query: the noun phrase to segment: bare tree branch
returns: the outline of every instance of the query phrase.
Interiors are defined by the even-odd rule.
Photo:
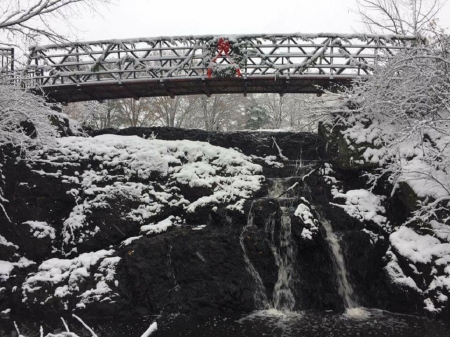
[[[360,15],[362,21],[370,33],[385,33],[387,32],[399,35],[406,35],[410,34],[418,36],[424,36],[430,30],[430,26],[436,19],[437,15],[443,6],[446,4],[447,0],[356,0],[357,4],[357,8],[356,13]]]
[[[6,43],[13,44],[17,44],[18,39],[25,40],[33,44],[37,43],[39,37],[44,37],[53,42],[68,42],[67,38],[62,34],[56,31],[52,26],[54,22],[60,20],[70,24],[70,19],[79,14],[83,10],[89,10],[96,11],[99,5],[105,5],[110,3],[114,0],[2,0],[0,3],[0,31],[7,39]]]

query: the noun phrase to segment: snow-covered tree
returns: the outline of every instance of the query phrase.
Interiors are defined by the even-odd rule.
[[[246,109],[246,117],[248,118],[246,124],[246,128],[249,129],[260,129],[264,127],[269,121],[270,117],[264,107],[258,104],[253,104]]]
[[[221,130],[221,126],[225,123],[227,117],[232,110],[237,109],[237,105],[235,101],[229,99],[232,95],[214,95],[213,97],[199,96],[197,102],[198,106],[198,110],[201,116],[204,123],[205,130],[210,131],[217,131]]]
[[[256,104],[262,106],[268,113],[270,121],[267,125],[267,128],[280,129],[286,129],[309,132],[316,131],[318,122],[329,116],[327,107],[335,101],[335,97],[331,94],[318,97],[314,94],[288,94],[281,96],[275,93],[257,94],[252,96],[252,104]]]
[[[316,132],[320,122],[328,121],[330,116],[328,112],[331,107],[341,105],[343,99],[341,95],[334,93],[328,92],[319,96],[315,94],[289,95],[292,101],[288,114],[288,119],[290,129],[302,132]]]
[[[66,106],[63,106],[62,110],[71,118],[79,122],[80,124],[96,129],[112,128],[121,126],[120,116],[116,108],[116,104],[112,101],[107,101],[103,103],[95,101],[88,101],[86,102],[81,102],[71,103]]]
[[[24,150],[38,146],[41,144],[47,144],[53,140],[56,135],[55,129],[51,124],[49,119],[51,115],[57,113],[52,111],[42,96],[35,95],[23,90],[19,87],[11,84],[9,79],[5,77],[0,77],[0,145],[11,144]]]
[[[112,2],[109,0],[2,0],[0,3],[0,44],[7,45],[17,45],[18,41],[24,41],[34,44],[44,37],[53,42],[59,42],[68,40],[53,26],[56,21],[62,21],[70,25],[70,19],[79,14],[81,9],[97,10],[99,4],[106,4]]]
[[[56,42],[66,39],[52,25],[55,21],[63,20],[69,23],[70,17],[83,7],[95,9],[98,4],[110,2],[108,0],[5,0],[0,2],[0,46],[14,46],[23,43],[36,43],[41,37]],[[0,78],[0,140],[2,144],[10,143],[25,150],[48,142],[57,134],[49,119],[49,115],[55,114],[46,103],[44,98],[23,90],[6,76]]]
[[[366,162],[379,164],[380,168],[376,173],[368,175],[374,187],[380,180],[387,179],[393,186],[393,194],[401,184],[407,184],[411,190],[413,199],[417,202],[416,208],[410,220],[428,224],[432,219],[441,218],[450,225],[450,217],[446,218],[441,214],[450,208],[450,51],[449,47],[450,37],[442,34],[429,37],[427,44],[420,44],[411,49],[400,52],[375,69],[373,75],[367,79],[360,79],[346,94],[349,99],[344,109],[335,110],[337,123],[347,127],[343,132],[345,139],[356,144],[371,143],[372,147],[365,150],[363,157]]]
[[[272,94],[267,94],[255,95],[255,99],[259,101],[261,105],[265,108],[268,113],[270,117],[271,123],[271,127],[275,129],[283,128],[284,121],[288,115],[289,108],[291,103],[287,97],[283,96],[274,93]]]

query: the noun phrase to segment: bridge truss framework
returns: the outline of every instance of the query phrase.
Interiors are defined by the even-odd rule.
[[[0,73],[5,73],[14,72],[15,67],[14,66],[14,48],[0,48]]]
[[[113,99],[117,98],[188,95],[199,94],[256,93],[274,92],[282,95],[286,93],[317,93],[336,85],[348,85],[357,77],[370,75],[375,66],[400,50],[408,47],[415,41],[415,37],[395,36],[318,34],[314,35],[295,35],[197,36],[145,38],[123,40],[114,40],[33,47],[30,51],[28,64],[24,72],[23,83],[28,88],[38,87],[53,100],[64,102]],[[220,39],[229,41],[231,53],[218,56],[217,44]]]

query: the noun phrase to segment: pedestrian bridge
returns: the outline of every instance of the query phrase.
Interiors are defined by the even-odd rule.
[[[313,34],[308,35],[295,34],[289,35],[180,36],[174,37],[141,38],[124,40],[110,40],[31,47],[27,66],[24,72],[22,85],[32,89],[39,88],[52,99],[61,102],[69,102],[126,98],[204,94],[208,96],[212,94],[247,93],[315,93],[341,85],[349,85],[355,78],[370,75],[377,64],[400,50],[409,47],[415,38],[402,36]]]

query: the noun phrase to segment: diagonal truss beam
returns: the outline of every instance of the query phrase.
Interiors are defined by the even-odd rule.
[[[220,69],[238,66],[245,79],[240,86],[246,95],[248,83],[284,78],[286,89],[282,90],[287,93],[293,80],[314,77],[323,81],[339,81],[341,77],[347,79],[370,75],[374,66],[379,62],[394,55],[400,50],[408,48],[416,42],[415,37],[396,36],[321,34],[263,35],[213,36],[191,36],[144,38],[125,40],[92,41],[83,43],[36,46],[30,50],[28,65],[23,74],[33,74],[29,79],[30,85],[39,82],[44,90],[49,90],[85,86],[92,88],[110,83],[120,86],[127,97],[134,95],[133,83],[147,83],[165,95],[175,96],[177,86],[182,86],[183,81],[194,81],[198,79],[200,90],[208,95],[214,92],[213,81],[226,81],[226,78],[206,78],[208,69],[217,53],[217,43],[220,38],[228,39],[231,46],[230,58],[221,57],[213,64]]]

